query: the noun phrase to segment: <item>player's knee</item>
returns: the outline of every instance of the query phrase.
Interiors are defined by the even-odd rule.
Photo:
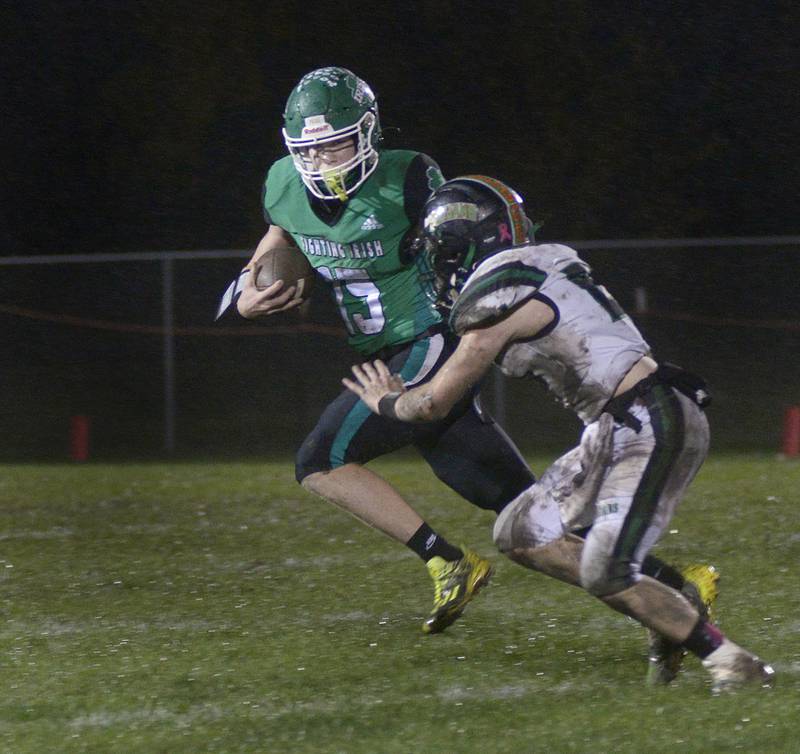
[[[315,480],[329,473],[332,469],[331,464],[324,465],[302,462],[298,459],[295,465],[295,479],[305,489],[314,492]]]
[[[546,545],[562,537],[564,533],[557,504],[551,496],[537,485],[531,485],[519,495],[501,511],[493,529],[493,537],[495,544],[500,551],[507,554],[513,550],[535,548]]]
[[[517,510],[512,502],[501,512],[495,522],[493,530],[493,541],[498,550],[503,553],[507,553],[514,548],[514,539],[515,521]]]
[[[627,560],[615,555],[617,533],[615,527],[606,527],[601,524],[593,527],[586,541],[581,558],[580,569],[580,585],[595,597],[608,596],[628,588],[634,583],[633,565]]]
[[[308,455],[303,453],[303,449],[302,446],[295,459],[295,478],[298,483],[305,487],[305,481],[309,475],[313,473],[313,469],[310,467]]]
[[[629,564],[611,559],[582,559],[580,570],[580,582],[582,587],[593,596],[603,598],[617,593],[627,589],[635,583],[633,574]]]
[[[311,472],[300,478],[298,478],[298,481],[305,490],[312,493],[320,495],[322,494],[321,487],[321,481],[328,472],[320,471]]]
[[[297,482],[301,484],[304,488],[309,489],[307,481],[310,477],[318,473],[330,471],[332,467],[328,454],[321,451],[320,444],[312,433],[303,443],[297,453],[295,460],[295,477]]]

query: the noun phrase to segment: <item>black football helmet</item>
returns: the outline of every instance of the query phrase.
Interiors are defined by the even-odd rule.
[[[422,214],[422,228],[417,245],[424,257],[423,266],[426,272],[428,294],[442,307],[450,308],[471,272],[487,257],[502,250],[534,241],[534,232],[540,226],[534,226],[525,214],[521,197],[510,187],[496,179],[481,175],[467,175],[446,182],[433,192],[427,201]]]

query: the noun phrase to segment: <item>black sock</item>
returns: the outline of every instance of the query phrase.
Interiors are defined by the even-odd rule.
[[[449,561],[460,559],[464,553],[458,548],[453,546],[430,528],[427,524],[423,523],[405,545],[426,562],[437,556]]]
[[[685,578],[679,571],[667,563],[652,555],[648,555],[644,560],[641,567],[642,574],[651,577],[664,584],[680,591],[685,583]]]
[[[702,660],[709,655],[721,645],[724,640],[724,636],[720,630],[715,626],[700,618],[687,639],[683,642],[683,646]]]

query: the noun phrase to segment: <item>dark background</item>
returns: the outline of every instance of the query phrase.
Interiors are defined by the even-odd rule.
[[[317,5],[261,2],[6,2],[0,11],[4,57],[2,77],[3,195],[0,210],[0,256],[172,249],[252,249],[264,231],[259,204],[261,181],[270,163],[285,152],[279,131],[284,100],[301,75],[323,65],[345,65],[370,83],[378,97],[388,145],[418,149],[437,159],[448,177],[467,172],[492,173],[521,191],[533,218],[544,222],[543,240],[797,235],[800,180],[798,50],[800,7],[791,2],[623,2],[433,3]],[[63,457],[70,416],[91,414],[95,456],[158,454],[162,419],[161,335],[130,329],[160,323],[161,279],[157,263],[0,268],[4,435],[0,454],[14,458]],[[584,252],[601,279],[629,309],[637,285],[648,290],[648,310],[638,318],[656,353],[710,374],[718,386],[714,422],[718,444],[777,449],[784,406],[800,400],[797,271],[797,247],[750,247]],[[320,294],[305,321],[302,337],[233,321],[214,335],[196,329],[209,326],[217,296],[240,263],[176,263],[177,346],[178,453],[290,451],[307,430],[353,357],[338,336],[307,330],[335,316]],[[575,436],[572,418],[535,402],[536,387],[508,386],[514,409],[510,429],[524,445],[561,446]],[[65,321],[69,316],[94,320],[95,326]]]

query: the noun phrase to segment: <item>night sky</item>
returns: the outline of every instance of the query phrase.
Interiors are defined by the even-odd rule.
[[[437,158],[448,178],[467,171],[493,174],[521,191],[534,218],[544,220],[547,237],[563,239],[724,236],[797,234],[800,169],[797,124],[800,120],[799,5],[793,2],[531,2],[516,4],[443,2],[316,5],[242,0],[227,2],[17,2],[3,4],[3,197],[0,236],[3,255],[80,252],[253,247],[264,230],[259,205],[261,181],[270,163],[285,152],[279,134],[283,104],[293,84],[308,70],[325,65],[345,65],[370,83],[378,96],[387,145],[417,149]]]

